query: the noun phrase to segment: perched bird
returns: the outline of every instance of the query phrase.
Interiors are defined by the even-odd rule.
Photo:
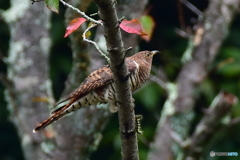
[[[61,107],[57,109],[52,112],[52,116],[47,119],[38,125],[32,132],[36,132],[44,128],[62,117],[67,114],[83,107],[93,105],[100,103],[108,103],[115,104],[116,99],[114,79],[112,71],[109,66],[104,66],[92,72],[83,82],[78,88],[71,93],[68,97],[61,101],[56,104]],[[149,77],[151,69],[153,55],[159,53],[159,51],[142,51],[137,53],[130,57],[126,57],[126,62],[129,73],[129,79],[130,85],[132,92],[133,92],[140,88],[143,84]]]

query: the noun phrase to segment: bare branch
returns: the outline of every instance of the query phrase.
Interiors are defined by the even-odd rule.
[[[167,82],[168,84],[168,80],[167,76],[162,69],[163,68],[157,68],[153,66],[152,67],[152,72],[156,75],[151,74],[149,79],[155,82],[164,89],[166,90],[167,89],[166,84]]]
[[[185,159],[190,159],[195,160],[200,159],[203,153],[204,149],[209,141],[211,140],[215,133],[217,133],[222,125],[220,120],[227,114],[228,114],[233,105],[234,105],[238,102],[238,98],[236,96],[226,92],[220,92],[215,98],[212,103],[210,107],[207,111],[203,118],[202,118],[191,138],[190,143],[187,148],[185,154]]]
[[[197,8],[192,4],[186,0],[179,0],[184,4],[191,10],[196,14],[199,16],[203,16],[203,13]]]
[[[101,21],[94,20],[94,19],[88,16],[83,12],[81,11],[77,8],[76,8],[62,0],[60,0],[61,3],[66,6],[77,12],[85,18],[90,21],[97,24],[102,26],[102,25]]]
[[[189,39],[191,37],[186,31],[176,28],[175,31],[178,35],[184,38]]]
[[[156,68],[158,67],[152,66],[152,72],[165,83],[169,82],[169,80],[166,74],[162,68],[160,67]]]
[[[228,128],[229,128],[235,125],[240,124],[240,118],[235,118],[231,120],[230,121],[226,126]]]
[[[181,29],[185,29],[185,21],[183,7],[182,2],[181,4],[180,0],[178,0],[177,3],[178,14],[178,18],[180,26]]]
[[[93,41],[86,38],[86,33],[92,28],[96,27],[98,25],[94,23],[93,23],[84,31],[83,36],[83,40],[94,45],[97,50],[98,50],[101,55],[102,56],[107,60],[108,64],[110,64],[110,60],[108,56],[106,56],[106,54],[101,51],[101,50],[97,44],[97,43]]]
[[[142,1],[136,0],[130,0],[126,1],[118,1],[117,5],[116,6],[118,17],[122,17],[124,16],[128,19],[132,19],[137,17],[141,17],[145,12],[144,11],[148,2],[148,0],[140,0]],[[128,54],[128,55],[132,55],[133,53],[138,51],[138,44],[139,38],[138,36],[134,34],[130,34],[125,32],[121,32],[124,44],[124,48],[132,47],[133,48]],[[98,51],[94,48],[96,47],[93,47],[89,50],[91,50],[89,53],[94,63],[91,64],[91,69],[89,70],[94,70],[102,66],[103,62],[104,63],[106,62],[101,60]],[[95,35],[94,40],[103,51],[102,47],[106,47],[107,46],[103,45],[104,34],[102,28],[103,27],[98,27]]]
[[[158,85],[159,83],[159,87],[160,86],[164,89],[166,90],[166,86],[165,82],[161,80],[161,79],[156,76],[152,75],[151,74],[149,79],[157,83]]]
[[[114,75],[115,82],[116,94],[118,109],[118,115],[119,119],[120,129],[122,144],[122,159],[135,160],[139,159],[138,151],[137,138],[135,130],[135,122],[134,105],[132,101],[132,95],[129,84],[128,79],[128,74],[127,67],[125,63],[125,50],[123,47],[122,37],[121,36],[119,26],[119,22],[116,11],[115,6],[115,1],[111,0],[94,0],[98,6],[99,10],[99,15],[103,22],[104,30],[104,34],[106,39],[108,51],[110,52],[110,65]]]
[[[210,1],[209,6],[204,15],[203,28],[204,33],[201,35],[201,39],[199,45],[191,45],[191,52],[192,58],[187,61],[182,68],[176,80],[176,86],[175,88],[176,92],[169,93],[169,98],[166,102],[163,109],[161,119],[159,120],[158,127],[156,131],[155,139],[148,157],[149,160],[170,159],[175,159],[178,154],[182,153],[180,146],[178,149],[172,150],[174,143],[173,139],[165,128],[171,127],[175,133],[176,132],[181,138],[186,140],[189,128],[188,127],[192,120],[194,114],[193,109],[195,102],[195,90],[204,79],[207,75],[209,66],[212,62],[217,54],[226,35],[228,28],[232,21],[235,14],[238,9],[237,3],[239,5],[240,0],[223,0],[221,1]],[[190,43],[195,44],[192,42],[188,42]]]

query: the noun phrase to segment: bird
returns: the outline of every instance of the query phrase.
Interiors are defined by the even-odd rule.
[[[33,131],[34,133],[46,127],[52,123],[58,120],[67,114],[77,110],[83,107],[94,105],[101,103],[109,103],[114,106],[116,103],[115,83],[113,73],[110,66],[104,66],[94,71],[82,82],[78,88],[77,88],[64,99],[57,103],[56,106],[60,106],[50,114],[53,114],[37,126]],[[140,88],[148,79],[150,74],[152,63],[153,56],[160,51],[155,50],[153,51],[142,51],[135,54],[125,59],[128,71],[129,82],[131,91],[133,92]]]

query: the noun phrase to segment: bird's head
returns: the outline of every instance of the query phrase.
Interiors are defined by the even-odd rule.
[[[143,51],[139,52],[134,55],[133,55],[131,59],[132,59],[136,61],[140,61],[145,62],[143,61],[150,63],[152,62],[152,59],[155,54],[160,53],[159,51],[155,50],[153,51]]]
[[[146,52],[142,54],[145,54],[145,57],[153,57],[155,54],[160,53],[159,51],[156,50],[152,51],[143,51]]]

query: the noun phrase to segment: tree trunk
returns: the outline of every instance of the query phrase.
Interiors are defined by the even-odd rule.
[[[4,12],[5,21],[9,24],[11,32],[11,38],[9,55],[8,60],[8,79],[9,83],[6,89],[6,99],[10,107],[11,113],[11,119],[14,123],[19,133],[24,153],[26,159],[57,159],[61,160],[70,159],[87,159],[92,151],[97,148],[97,144],[101,139],[101,133],[110,115],[107,106],[103,107],[92,106],[87,108],[83,108],[72,115],[62,119],[53,125],[48,127],[43,131],[36,133],[32,133],[33,128],[40,122],[49,116],[49,109],[54,103],[52,92],[51,81],[48,76],[49,68],[48,60],[49,56],[49,49],[51,45],[49,34],[51,12],[46,8],[45,4],[41,2],[32,4],[29,0],[21,1],[12,0],[10,9]],[[71,37],[73,53],[73,68],[67,80],[66,87],[63,93],[63,96],[67,95],[79,85],[89,73],[89,63],[94,64],[98,64],[97,68],[104,64],[102,60],[92,58],[90,53],[93,47],[82,41],[83,29],[78,32],[74,33]],[[80,2],[76,0],[72,0],[71,4],[75,5],[83,11],[87,10],[90,1]],[[66,21],[73,19],[76,13],[68,9],[66,13]],[[142,5],[135,14],[140,16],[145,8]],[[127,4],[121,4],[121,9],[125,11]],[[137,43],[137,39],[135,35],[135,40],[131,42]],[[21,14],[18,14],[18,10],[21,10]]]
[[[49,49],[51,44],[48,31],[50,24],[50,13],[44,5],[44,3],[39,3],[37,7],[32,6],[30,0],[11,0],[11,7],[3,15],[10,28],[11,34],[9,57],[8,56],[7,62],[8,66],[7,77],[10,82],[6,91],[6,98],[11,113],[11,119],[15,125],[21,138],[21,142],[26,160],[27,159],[45,159],[49,158],[46,153],[50,151],[51,147],[49,144],[48,150],[43,151],[42,147],[46,144],[44,140],[46,135],[40,134],[33,134],[32,130],[41,118],[42,120],[50,114],[48,108],[49,104],[39,99],[43,98],[52,101],[51,82],[48,77],[49,64],[48,66]]]

